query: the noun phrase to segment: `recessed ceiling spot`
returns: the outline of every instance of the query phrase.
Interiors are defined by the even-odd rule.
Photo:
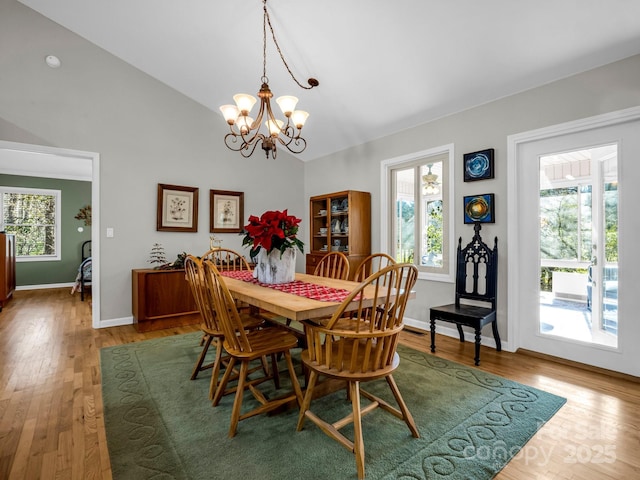
[[[48,66],[52,68],[57,68],[61,66],[61,62],[59,58],[53,55],[50,55],[46,56],[45,61]]]

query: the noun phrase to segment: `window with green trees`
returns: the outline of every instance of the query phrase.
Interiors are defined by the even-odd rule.
[[[18,259],[23,261],[38,260],[60,260],[60,200],[61,192],[57,190],[45,190],[24,188],[0,187],[0,205],[2,213],[2,220],[5,232],[16,234],[16,255]]]
[[[414,263],[422,271],[435,274],[442,274],[447,260],[445,241],[448,237],[445,206],[443,191],[447,159],[442,156],[428,158],[401,164],[392,169],[392,189],[394,196],[393,254],[397,261]]]

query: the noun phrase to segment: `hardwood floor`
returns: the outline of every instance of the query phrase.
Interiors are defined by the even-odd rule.
[[[98,351],[102,347],[195,331],[198,327],[190,326],[140,334],[131,326],[95,330],[91,328],[89,303],[69,294],[68,288],[30,291],[18,291],[0,314],[0,479],[111,479],[111,472],[105,436]],[[497,479],[622,479],[640,478],[640,384],[634,379],[583,369],[520,353],[499,352],[483,347],[481,369],[566,397],[567,403],[498,475]],[[472,366],[473,347],[471,343],[461,344],[455,339],[438,336],[437,355]],[[428,350],[428,336],[404,331],[403,343],[420,350]]]

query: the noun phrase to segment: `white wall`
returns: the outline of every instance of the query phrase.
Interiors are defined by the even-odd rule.
[[[507,329],[507,299],[509,280],[507,276],[507,189],[507,136],[517,133],[612,111],[640,105],[640,56],[635,56],[618,62],[437,120],[405,131],[316,160],[305,165],[305,189],[308,195],[350,188],[370,191],[372,195],[372,247],[375,252],[380,246],[380,161],[451,143],[455,146],[455,239],[461,236],[468,241],[473,235],[472,226],[464,225],[462,217],[462,197],[471,194],[495,193],[496,205],[496,223],[483,225],[482,234],[485,240],[498,236],[499,242],[499,273],[498,322],[504,348],[508,349],[509,333]],[[430,306],[454,300],[454,284],[419,280],[417,287],[417,298],[408,305],[406,316],[427,326]],[[495,148],[495,179],[463,183],[463,154],[486,148]],[[482,333],[491,338],[490,328]]]
[[[280,151],[276,162],[259,152],[248,160],[224,147],[223,141],[226,125],[221,117],[19,3],[14,0],[0,0],[0,140],[39,144],[100,153],[100,173],[101,269],[100,288],[101,308],[100,317],[103,322],[125,320],[131,317],[131,269],[149,267],[149,254],[155,241],[163,244],[168,257],[173,259],[182,251],[201,254],[209,247],[209,189],[216,189],[245,192],[245,215],[259,214],[268,209],[288,209],[297,216],[305,215],[306,196],[303,187],[303,163]],[[156,195],[158,182],[200,188],[198,233],[156,232]],[[241,250],[241,237],[237,234],[222,234],[223,245]],[[62,68],[52,70],[44,64],[44,57],[55,53],[62,61]],[[105,238],[105,227],[115,228],[115,238]],[[303,270],[304,260],[300,255],[298,269]],[[306,237],[303,224],[301,234]]]

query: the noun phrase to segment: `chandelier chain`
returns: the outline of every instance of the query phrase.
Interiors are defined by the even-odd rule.
[[[266,73],[266,27],[268,23],[272,38],[280,57],[289,74],[298,86],[304,89],[311,89],[319,84],[317,80],[313,78],[308,79],[309,86],[306,86],[300,83],[294,75],[285,59],[283,54],[276,39],[275,33],[267,10],[267,0],[263,0],[264,17],[263,20],[263,78],[267,78]]]

